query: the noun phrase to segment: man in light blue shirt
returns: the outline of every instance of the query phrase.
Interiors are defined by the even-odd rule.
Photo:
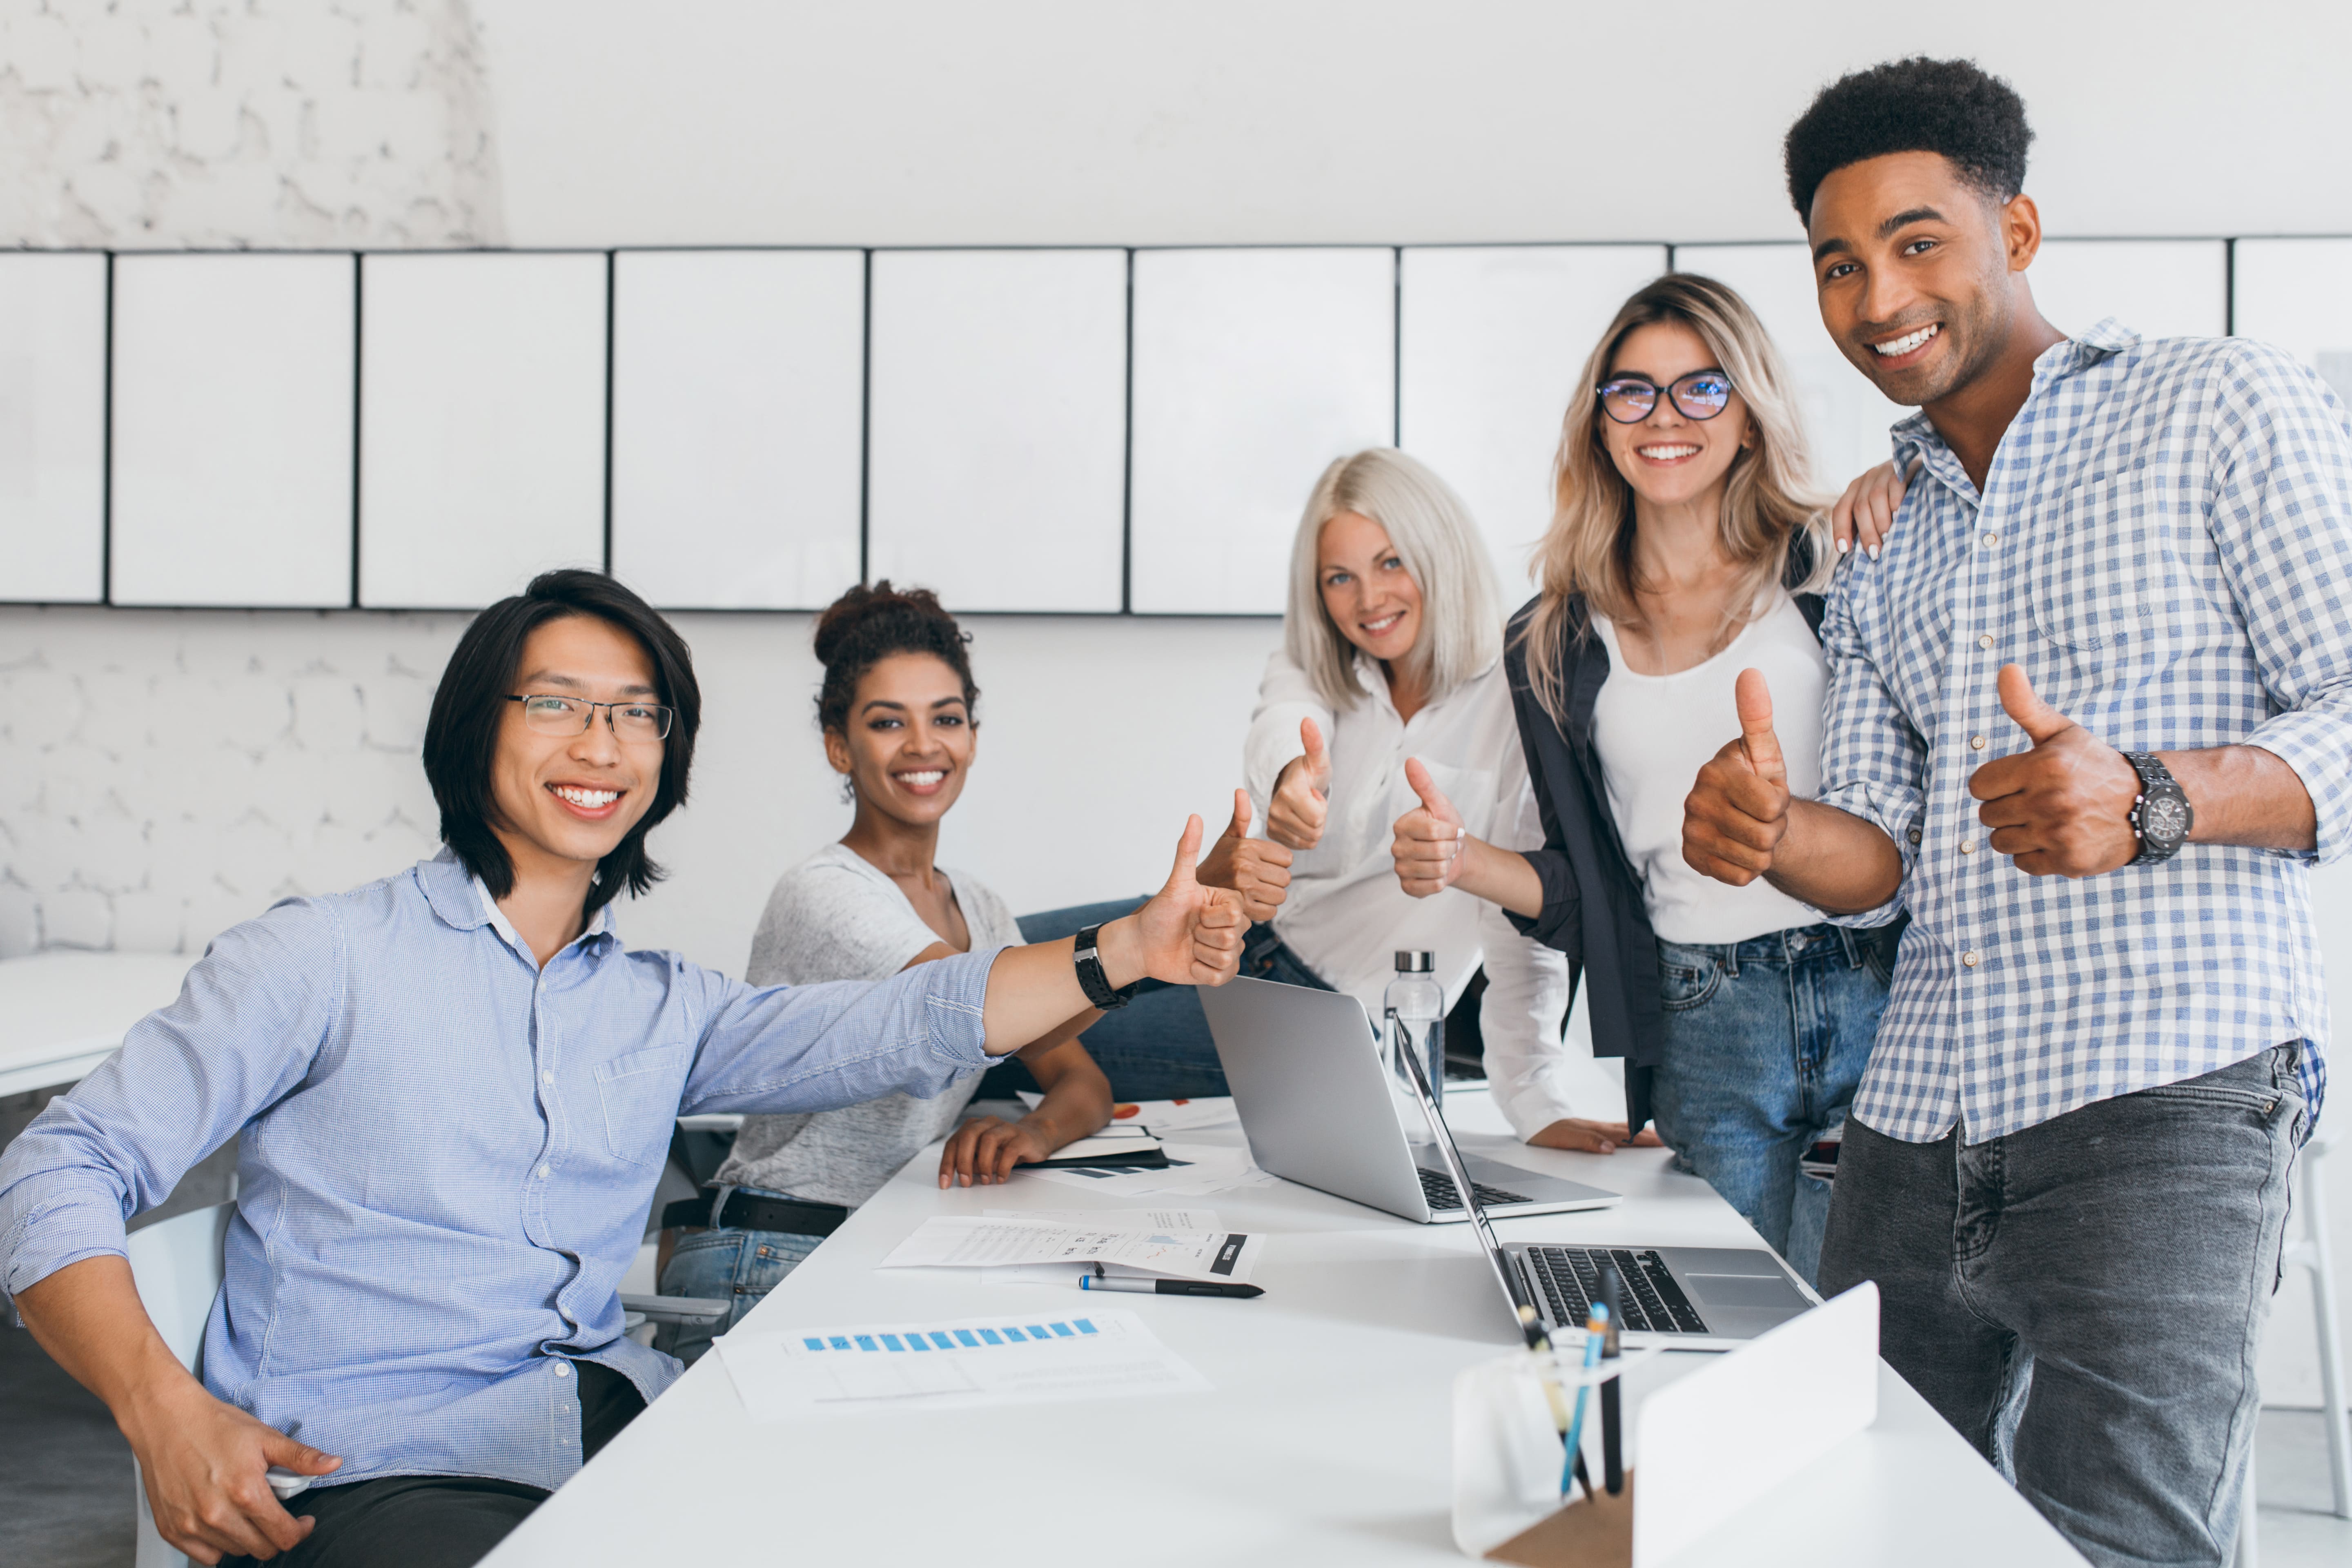
[[[1194,884],[1195,818],[1163,891],[1080,955],[1066,942],[972,952],[877,984],[754,989],[664,952],[626,950],[613,929],[611,899],[651,885],[645,835],[684,799],[699,709],[685,643],[638,597],[598,573],[557,572],[482,614],[462,639],[437,690],[425,750],[448,847],[408,871],[339,896],[289,900],[216,940],[173,1005],[134,1026],[116,1056],[40,1116],[0,1158],[0,1277],[44,1347],[108,1403],[131,1443],[161,1532],[200,1562],[294,1551],[304,1563],[471,1563],[678,1373],[677,1363],[625,1337],[618,1297],[679,1113],[822,1110],[900,1089],[929,1096],[1140,978],[1215,984],[1233,973],[1245,923],[1236,896]],[[124,1221],[165,1198],[185,1170],[231,1136],[239,1140],[240,1190],[197,1383],[172,1357],[141,1309],[124,1258]],[[321,1478],[291,1516],[263,1482],[271,1464]]]
[[[2352,430],[2317,377],[2278,350],[2234,339],[2146,340],[2109,321],[2069,337],[2040,316],[2027,281],[2042,228],[2022,184],[2029,132],[2015,92],[1968,62],[1912,59],[1857,73],[1825,89],[1788,136],[1790,191],[1807,226],[1824,325],[1887,396],[1922,410],[1894,429],[1897,462],[1923,464],[1884,549],[1842,571],[1822,629],[1830,666],[1819,800],[1790,802],[1760,675],[1742,673],[1742,735],[1706,767],[1685,807],[1685,858],[1731,882],[1759,876],[1854,926],[1911,915],[1872,1058],[1846,1129],[1820,1270],[1823,1290],[1877,1280],[1886,1358],[2095,1563],[2221,1563],[2236,1536],[2257,1396],[2253,1364],[2276,1275],[2291,1163],[2324,1096],[2327,1016],[2305,871],[2352,846]]]

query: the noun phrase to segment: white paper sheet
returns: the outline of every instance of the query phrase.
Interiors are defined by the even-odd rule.
[[[1070,1226],[1088,1226],[1128,1230],[1204,1231],[1221,1229],[1223,1222],[1215,1209],[1168,1207],[1164,1208],[1046,1210],[992,1208],[982,1211],[990,1219],[1007,1219]]]
[[[1096,1135],[1078,1139],[1054,1151],[1048,1158],[1058,1161],[1077,1159],[1113,1160],[1124,1157],[1145,1157],[1163,1150],[1163,1144],[1139,1126],[1107,1127]]]
[[[1093,1224],[1079,1226],[966,1215],[938,1215],[927,1220],[878,1266],[885,1268],[929,1267],[999,1268],[1041,1265],[1097,1266],[1128,1274],[1246,1282],[1259,1249],[1250,1244],[1258,1238],[1212,1230],[1190,1231],[1128,1228]]]
[[[1114,1121],[1104,1131],[1137,1124],[1148,1129],[1153,1135],[1164,1138],[1175,1132],[1238,1123],[1237,1112],[1230,1097],[1120,1102],[1114,1111]],[[1034,1110],[1042,1100],[1042,1095],[1031,1090],[1017,1090],[1018,1097]]]
[[[1161,1344],[1134,1313],[1088,1305],[1084,1312],[804,1330],[783,1333],[730,1334],[717,1342],[724,1363],[754,1421],[777,1422],[845,1411],[961,1408],[1205,1390],[1212,1385],[1193,1368]]]

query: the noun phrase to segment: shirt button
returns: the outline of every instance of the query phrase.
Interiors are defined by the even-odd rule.
[[[551,1176],[551,1167],[544,1163],[541,1163],[534,1172],[535,1178],[545,1180]]]
[[[1960,853],[1964,855],[1972,854],[1976,847],[1975,841],[1970,838],[1962,840],[1958,847]]]
[[[554,1084],[555,1078],[551,1071],[543,1071],[541,1076],[542,1083],[551,1086]]]
[[[567,1362],[559,1359],[553,1365],[554,1375],[560,1378],[569,1377],[571,1370]]]
[[[1920,830],[1916,829],[1908,830],[1906,837],[1911,845],[1917,846],[1922,842],[1922,835]]]
[[[1987,747],[1987,738],[1979,734],[1969,737],[1969,744],[1972,750],[1980,751]]]
[[[1991,649],[1994,645],[1994,638],[1989,634],[1979,635],[1977,645],[1982,649]]]
[[[1993,546],[1998,542],[1999,535],[1997,531],[1987,531],[1982,536],[1982,543],[1988,547]]]
[[[1964,966],[1972,968],[1977,966],[1979,963],[1979,953],[1972,950],[1962,952],[1961,961]]]

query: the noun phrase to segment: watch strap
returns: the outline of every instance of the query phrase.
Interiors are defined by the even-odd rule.
[[[1090,1005],[1100,1011],[1117,1010],[1130,1001],[1139,987],[1140,981],[1117,990],[1110,986],[1099,960],[1097,936],[1101,927],[1098,923],[1080,930],[1075,940],[1074,958],[1076,978]]]

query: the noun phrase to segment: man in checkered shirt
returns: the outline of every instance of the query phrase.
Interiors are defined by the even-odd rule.
[[[2021,189],[2030,132],[2015,92],[1969,63],[1912,59],[1860,72],[1825,89],[1787,137],[1790,191],[1808,232],[1823,322],[1844,353],[1892,399],[1922,409],[1894,430],[1897,463],[1920,465],[1888,541],[1843,570],[1822,630],[1831,669],[1819,800],[1790,802],[1761,674],[1741,674],[1741,735],[1703,769],[1686,808],[1685,858],[1735,885],[1759,877],[1855,926],[1913,917],[1843,1149],[1820,1273],[1823,1290],[1878,1281],[1885,1356],[2095,1563],[2220,1563],[2233,1544],[2256,1406],[2255,1354],[2276,1276],[2292,1161],[2323,1095],[2326,1009],[2305,874],[2352,837],[2352,430],[2318,378],[2278,351],[2234,339],[2146,340],[2109,321],[2071,338],[2039,315],[2028,280],[2041,220]]]

